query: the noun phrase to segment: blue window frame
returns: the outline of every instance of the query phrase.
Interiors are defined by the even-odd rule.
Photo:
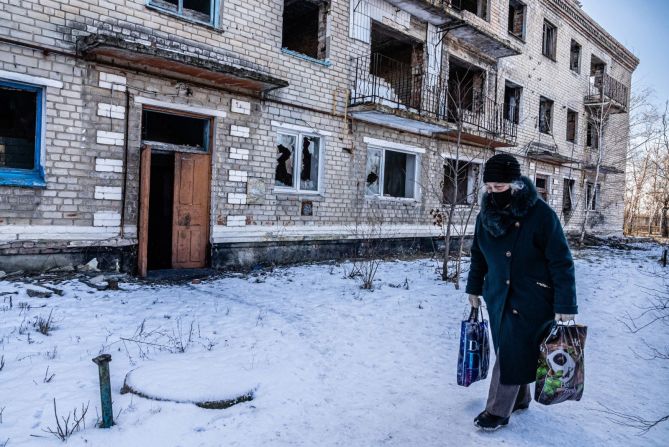
[[[4,81],[0,79],[0,143],[0,185],[8,186],[41,187],[46,186],[43,166],[41,162],[41,153],[43,138],[44,88],[32,85],[11,81]]]
[[[219,2],[223,0],[147,0],[147,6],[171,14],[175,15],[187,20],[212,26],[217,28],[219,24]]]

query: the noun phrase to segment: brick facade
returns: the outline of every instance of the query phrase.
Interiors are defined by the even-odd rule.
[[[435,74],[447,74],[452,56],[485,70],[485,94],[503,104],[505,80],[523,87],[516,144],[498,149],[519,155],[525,175],[547,174],[550,187],[548,203],[562,211],[563,181],[568,177],[575,180],[575,197],[584,196],[585,182],[593,176],[580,165],[545,163],[525,156],[531,144],[549,139],[561,154],[584,159],[586,110],[583,101],[588,88],[591,53],[606,62],[610,74],[628,87],[637,61],[568,0],[527,1],[525,42],[507,34],[508,0],[490,0],[487,20],[462,12],[474,30],[482,30],[503,50],[476,50],[463,38],[442,37],[437,26],[427,24],[413,6],[401,10],[381,0],[322,2],[318,35],[326,46],[325,59],[311,59],[282,49],[283,1],[248,2],[241,0],[217,1],[220,23],[203,24],[148,6],[146,1],[6,1],[0,4],[0,80],[41,87],[44,93],[41,159],[46,187],[3,186],[0,168],[0,271],[15,255],[65,252],[81,247],[131,249],[137,245],[140,148],[142,144],[142,110],[146,107],[211,117],[212,148],[210,222],[211,253],[239,249],[244,254],[214,266],[256,263],[251,248],[255,245],[359,239],[361,223],[382,220],[386,238],[419,238],[439,235],[429,211],[440,206],[444,155],[455,151],[452,137],[395,124],[390,114],[376,122],[356,119],[350,112],[353,60],[370,53],[370,39],[363,37],[374,20],[424,46],[426,64]],[[290,192],[275,186],[277,137],[280,132],[320,137],[319,191]],[[414,199],[371,196],[364,193],[368,148],[395,144],[418,164]],[[605,132],[618,132],[606,154],[608,165],[617,165],[622,173],[607,173],[600,177],[601,193],[597,232],[618,232],[622,230],[624,165],[628,114],[612,115]],[[167,68],[144,67],[162,55],[146,53],[130,64],[92,56],[84,48],[91,35],[151,51],[167,47],[184,64],[215,72],[223,65],[240,80],[239,85],[215,83],[206,76],[175,74]],[[541,53],[542,24],[545,17],[558,27],[556,62]],[[540,95],[554,100],[553,134],[548,136],[537,130]],[[577,144],[565,142],[567,108],[578,112]],[[582,44],[580,75],[569,69],[569,51],[571,38]],[[568,229],[577,229],[583,215],[583,200],[575,200],[575,210],[564,220]],[[482,161],[494,153],[490,147],[462,146],[462,152]],[[277,84],[263,93],[243,86],[246,79]],[[510,50],[520,54],[498,58],[494,52]],[[400,3],[423,6],[430,1],[406,1]]]

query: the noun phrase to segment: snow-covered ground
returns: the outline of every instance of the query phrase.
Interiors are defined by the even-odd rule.
[[[634,354],[648,355],[648,344],[661,348],[669,345],[669,327],[659,322],[638,334],[630,334],[623,321],[627,311],[634,316],[649,299],[648,292],[667,286],[651,272],[658,271],[658,247],[648,251],[589,250],[577,255],[577,285],[580,309],[579,322],[590,326],[586,348],[586,386],[583,400],[545,407],[534,402],[528,411],[513,416],[509,427],[494,433],[478,433],[471,421],[484,408],[488,380],[465,388],[456,385],[456,365],[460,320],[467,314],[466,295],[439,280],[435,260],[385,262],[380,266],[374,292],[360,289],[358,281],[344,277],[351,264],[299,266],[180,285],[120,284],[123,290],[99,292],[78,281],[51,284],[66,293],[48,298],[31,298],[25,293],[36,286],[0,280],[0,358],[5,357],[0,375],[0,447],[53,445],[60,442],[44,430],[55,429],[53,398],[62,417],[90,402],[85,427],[67,441],[72,446],[373,446],[566,445],[603,446],[637,446],[667,445],[669,421],[644,435],[611,419],[605,408],[653,420],[669,413],[669,361],[641,359]],[[148,392],[182,401],[218,399],[254,390],[255,399],[224,410],[202,409],[190,403],[159,402],[120,392],[126,374],[134,368],[133,382]],[[94,427],[100,408],[97,367],[90,359],[103,352],[112,354],[111,373],[115,426],[109,430]],[[36,331],[32,323],[51,314],[55,327],[46,336]]]

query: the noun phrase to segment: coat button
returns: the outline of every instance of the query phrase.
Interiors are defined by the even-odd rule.
[[[514,309],[512,309],[512,313],[515,315],[518,315],[519,314],[518,310]]]
[[[510,284],[510,280],[506,280],[506,284],[509,285]]]
[[[509,251],[506,252],[506,257],[511,257],[511,252]]]
[[[520,227],[520,222],[515,222],[515,226],[516,228]]]

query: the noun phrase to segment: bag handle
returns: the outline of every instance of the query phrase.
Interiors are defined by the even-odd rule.
[[[470,314],[468,318],[468,321],[473,322],[477,322],[478,320],[479,312],[479,308],[477,307],[473,307],[472,305],[470,312]]]

